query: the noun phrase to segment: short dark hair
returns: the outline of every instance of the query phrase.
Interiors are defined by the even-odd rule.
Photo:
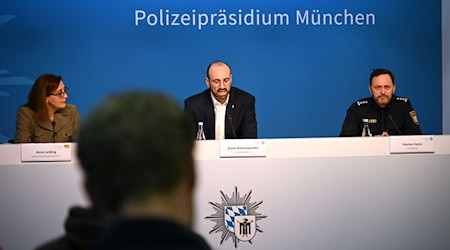
[[[85,178],[86,184],[104,210],[114,213],[120,209],[124,202],[141,199],[150,195],[170,190],[184,177],[192,173],[193,163],[192,149],[194,144],[192,127],[188,119],[177,103],[167,95],[153,92],[132,91],[113,95],[99,105],[82,123],[79,136],[78,149],[78,155]]]
[[[370,74],[369,85],[373,84],[372,83],[372,79],[377,76],[385,74],[388,74],[391,78],[394,86],[395,84],[395,79],[393,73],[388,69],[379,68],[377,69],[373,69],[371,75]]]
[[[230,74],[231,72],[231,67],[228,65],[229,64],[223,61],[216,61],[212,62],[212,63],[208,65],[206,72],[206,75],[208,79],[210,78],[209,73],[210,68],[214,65],[217,64],[223,64],[227,66],[230,70]]]

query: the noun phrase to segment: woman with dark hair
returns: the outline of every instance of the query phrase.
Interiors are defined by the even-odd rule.
[[[68,97],[67,89],[60,76],[49,74],[44,74],[36,80],[29,93],[28,102],[17,111],[15,143],[24,143],[31,142],[35,143],[74,142],[80,125],[80,116],[76,106],[65,103]]]

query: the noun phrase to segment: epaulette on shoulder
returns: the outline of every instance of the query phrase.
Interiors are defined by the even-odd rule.
[[[407,103],[408,102],[408,98],[406,97],[401,97],[397,96],[395,100],[398,101]]]
[[[357,106],[364,106],[368,105],[368,100],[363,100],[365,99],[356,101]]]

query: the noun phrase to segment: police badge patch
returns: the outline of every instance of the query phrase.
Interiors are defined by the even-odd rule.
[[[415,111],[410,111],[409,114],[413,122],[417,125],[419,125],[418,117],[417,116]]]
[[[251,243],[257,232],[261,233],[263,232],[256,222],[267,217],[256,212],[256,211],[263,202],[251,202],[251,191],[243,196],[240,196],[236,186],[235,190],[231,197],[227,196],[221,190],[220,192],[222,196],[220,203],[209,202],[213,207],[216,212],[210,216],[204,217],[216,223],[216,224],[208,234],[215,233],[221,232],[221,239],[220,244],[231,237],[236,249],[240,241]]]

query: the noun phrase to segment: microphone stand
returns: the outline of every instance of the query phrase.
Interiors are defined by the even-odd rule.
[[[53,142],[54,144],[56,141],[56,128],[55,130],[56,122],[54,121],[52,121],[53,131],[53,136],[52,134]]]
[[[227,116],[227,117],[230,123],[232,131],[234,138],[234,139],[238,139],[237,138],[233,124],[232,120],[232,116],[230,115]]]

